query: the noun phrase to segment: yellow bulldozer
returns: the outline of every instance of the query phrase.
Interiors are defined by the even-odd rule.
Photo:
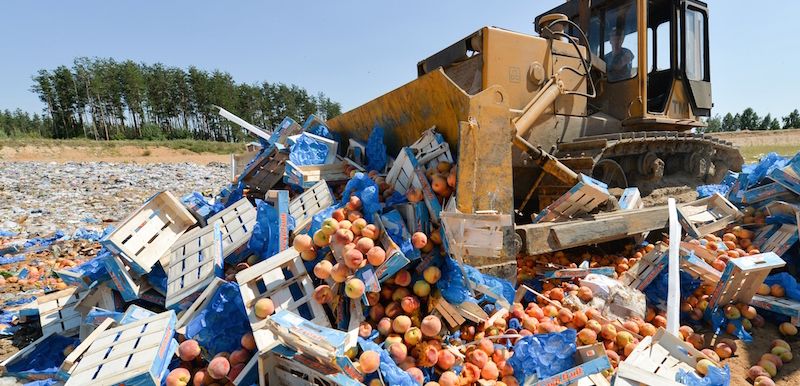
[[[405,85],[325,123],[344,138],[367,139],[375,125],[384,129],[389,154],[397,154],[400,148],[414,142],[425,130],[435,126],[458,155],[456,196],[458,209],[466,214],[486,209],[515,214],[518,226],[560,196],[577,182],[578,173],[586,174],[615,187],[638,186],[646,195],[649,186],[664,186],[674,174],[708,183],[718,182],[728,170],[740,171],[743,161],[740,152],[730,144],[697,133],[712,110],[707,4],[694,0],[571,0],[535,18],[537,36],[486,26],[417,64],[418,78]]]

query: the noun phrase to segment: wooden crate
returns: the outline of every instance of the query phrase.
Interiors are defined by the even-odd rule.
[[[412,149],[404,146],[401,150],[396,160],[386,177],[386,183],[393,187],[395,191],[403,195],[412,187],[416,188],[421,190],[432,221],[437,224],[439,223],[439,214],[442,208],[429,182]]]
[[[84,293],[74,307],[75,311],[79,312],[82,318],[86,317],[91,309],[95,307],[107,310],[120,312],[123,311],[123,301],[120,295],[115,293],[106,283],[104,283]]]
[[[614,386],[630,386],[649,385],[678,386],[683,385],[675,380],[681,369],[702,378],[695,370],[696,360],[707,359],[718,366],[717,362],[702,353],[689,344],[670,334],[664,328],[659,328],[658,332],[653,336],[644,337],[638,345],[624,361],[619,364],[614,382]]]
[[[446,229],[448,248],[451,253],[457,252],[463,256],[500,257],[503,251],[503,228],[513,226],[513,220],[511,215],[486,212],[474,214],[466,214],[450,210],[439,213],[442,226]]]
[[[543,210],[533,219],[533,223],[565,221],[588,213],[607,201],[610,196],[606,184],[587,176],[580,174],[578,183],[566,193]]]
[[[19,372],[11,371],[7,368],[21,362],[26,363],[32,358],[28,358],[35,350],[45,344],[55,333],[51,332],[39,338],[1,362],[0,363],[0,375],[4,376],[10,376],[22,379],[39,380],[57,378],[58,374],[56,368],[54,372],[48,371],[44,373],[38,371],[34,372],[24,371]]]
[[[722,273],[706,262],[709,260],[713,260],[714,256],[708,257],[712,253],[703,247],[683,242],[679,250],[680,262],[680,269],[689,274],[694,278],[702,280],[703,284],[716,286],[720,279]]]
[[[212,227],[198,228],[185,234],[171,249],[171,257],[168,272],[168,279],[166,301],[166,308],[178,312],[188,309],[193,303],[215,278],[223,276],[224,265],[222,250],[222,236],[219,224],[215,223]]]
[[[215,278],[205,289],[202,293],[191,305],[178,320],[176,324],[176,330],[178,333],[185,334],[184,328],[187,324],[201,313],[211,301],[214,296],[221,285],[226,281],[220,278]]]
[[[240,182],[243,182],[250,192],[258,195],[262,195],[267,191],[273,188],[278,182],[282,181],[284,172],[289,158],[289,149],[277,143],[247,168],[240,178]]]
[[[36,299],[38,306],[38,311],[43,335],[48,335],[54,333],[65,336],[78,336],[82,318],[80,313],[74,309],[78,302],[82,294],[78,292],[76,288],[70,288],[68,289],[54,292]]]
[[[272,300],[275,307],[275,312],[286,310],[297,312],[302,307],[308,311],[312,317],[311,321],[321,326],[331,326],[322,306],[313,299],[314,286],[306,270],[300,255],[294,248],[290,248],[236,274],[236,280],[239,285],[242,298],[259,352],[263,353],[273,348],[276,343],[275,337],[266,327],[266,320],[256,316],[254,312],[254,305],[260,298],[268,298]],[[296,292],[299,296],[292,294],[292,286]]]
[[[218,224],[221,231],[222,241],[222,255],[225,260],[232,264],[237,263],[249,257],[250,253],[247,247],[254,226],[256,222],[256,210],[247,198],[243,198],[216,215],[209,219],[209,224]]]
[[[768,295],[759,295],[754,295],[749,304],[753,306],[790,317],[792,325],[800,326],[800,302],[791,298],[785,297],[780,298]]]
[[[236,178],[231,182],[237,183],[240,178],[244,172],[246,167],[257,157],[260,151],[260,147],[258,148],[252,147],[256,150],[249,150],[244,154],[236,154],[232,156],[233,165],[232,163],[233,175]]]
[[[621,210],[629,210],[640,209],[644,208],[644,203],[641,198],[641,194],[638,188],[632,187],[624,190],[620,198],[619,203]]]
[[[450,151],[448,142],[446,142],[441,134],[437,133],[434,126],[424,132],[416,142],[409,146],[414,152],[419,163],[427,169],[436,168],[439,162],[444,162],[453,163],[453,158]]]
[[[798,241],[798,227],[793,224],[783,224],[769,236],[759,247],[761,252],[773,252],[779,256],[781,256],[792,246]]]
[[[354,386],[363,384],[350,378],[345,378],[337,372],[311,360],[300,356],[291,359],[278,354],[270,353],[271,354],[258,357],[259,381],[259,386]]]
[[[356,163],[365,167],[366,147],[365,143],[354,138],[350,138],[348,142],[349,144],[345,153],[345,157],[352,160]]]
[[[666,266],[668,262],[668,246],[660,242],[655,245],[653,250],[647,253],[640,259],[634,263],[632,267],[620,276],[619,280],[627,286],[641,291],[649,285],[655,278]]]
[[[174,312],[168,311],[152,317],[104,331],[96,336],[75,366],[65,386],[108,386],[124,384],[133,384],[145,386],[161,386],[162,375],[176,351],[178,344],[174,338],[176,317]]]
[[[276,144],[285,145],[286,141],[288,137],[294,135],[303,131],[303,127],[292,119],[287,117],[281,122],[281,123],[273,132],[268,141],[271,145],[275,146]]]
[[[743,216],[739,210],[719,193],[713,194],[715,195],[686,204],[679,205],[677,208],[679,220],[687,233],[696,239],[706,235],[724,229],[727,225]]]
[[[732,303],[743,303],[748,304],[772,269],[783,267],[786,263],[772,251],[756,255],[740,257],[729,261],[716,286],[709,298],[709,303],[704,313],[704,318],[709,321],[716,310]]]
[[[307,233],[310,228],[313,216],[320,211],[332,205],[334,201],[329,188],[325,180],[321,180],[293,199],[289,204],[289,213],[295,220],[295,227],[294,234],[302,234]]]
[[[196,224],[197,220],[189,213],[182,203],[169,192],[165,191],[155,195],[148,200],[138,209],[121,222],[112,233],[100,241],[102,245],[115,254],[123,258],[137,274],[147,274],[159,259],[188,228]]]
[[[143,293],[150,289],[153,286],[147,282],[146,276],[139,276],[132,272],[132,269],[128,266],[117,256],[110,255],[102,261],[106,267],[112,282],[125,301],[133,301],[140,298]]]
[[[62,363],[57,373],[57,378],[65,382],[67,381],[74,372],[78,362],[82,356],[96,339],[104,332],[110,328],[116,326],[116,322],[111,318],[107,318],[84,337],[82,337],[81,342],[65,359]]]
[[[296,165],[290,161],[286,160],[286,165],[284,182],[299,186],[305,189],[311,188],[320,181],[324,180],[330,184],[347,182],[351,177],[345,171],[345,167],[348,163],[361,173],[366,172],[362,167],[349,159],[336,156],[336,160],[333,164],[317,165],[308,165],[304,166]]]

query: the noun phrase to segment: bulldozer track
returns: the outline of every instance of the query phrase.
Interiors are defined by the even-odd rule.
[[[668,131],[644,131],[582,137],[572,142],[560,144],[555,155],[560,159],[568,160],[591,158],[593,167],[592,174],[602,179],[603,175],[608,176],[616,170],[616,181],[623,181],[619,177],[620,171],[624,172],[625,184],[658,180],[667,175],[682,171],[711,183],[718,183],[728,170],[740,172],[743,159],[737,148],[730,142],[699,134]],[[603,170],[598,171],[594,166],[602,165]]]

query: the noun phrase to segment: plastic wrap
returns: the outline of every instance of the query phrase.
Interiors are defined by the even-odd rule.
[[[680,378],[680,382],[685,385],[692,386],[726,386],[730,385],[731,378],[729,365],[726,364],[722,369],[712,366],[708,366],[708,374],[701,378],[693,373],[687,372],[682,369],[679,369]]]
[[[378,126],[375,126],[367,142],[366,149],[367,163],[366,168],[368,172],[374,170],[381,171],[386,166],[387,160],[386,147],[383,142],[384,130]]]
[[[147,281],[156,288],[160,290],[161,292],[166,293],[167,291],[168,278],[167,274],[159,261],[152,268],[151,272],[147,276]]]
[[[302,134],[290,148],[290,154],[289,158],[291,162],[298,166],[311,165],[317,165],[324,164],[329,152],[328,148],[325,144],[321,143],[307,135]]]
[[[382,210],[379,200],[379,192],[378,185],[364,173],[356,173],[354,177],[348,181],[343,192],[342,201],[336,208],[343,207],[349,200],[352,195],[357,196],[361,201],[363,206],[361,211],[365,219],[368,223],[374,223],[374,214]]]
[[[748,177],[749,186],[753,186],[755,185],[768,175],[768,173],[777,168],[784,168],[788,163],[788,161],[775,152],[772,152],[763,157],[759,163],[753,167],[751,172]]]
[[[65,337],[54,334],[43,341],[28,354],[25,358],[7,366],[7,373],[12,375],[21,374],[30,374],[33,379],[34,374],[40,374],[44,376],[50,375],[54,376],[66,357],[64,353],[64,349],[71,345],[74,347],[80,343],[79,339]],[[23,376],[19,378],[28,378],[28,376]]]
[[[442,268],[442,275],[440,279],[437,283],[437,287],[441,292],[444,299],[450,303],[459,304],[465,301],[476,302],[476,299],[472,297],[465,283],[461,269],[457,261],[449,257],[445,259],[445,264]],[[506,280],[483,274],[476,269],[468,265],[463,265],[470,281],[486,285],[493,292],[503,297],[509,304],[513,303],[515,292],[513,285]],[[498,299],[487,298],[487,300],[493,302]]]
[[[768,276],[764,281],[764,284],[771,286],[775,284],[780,284],[785,290],[786,296],[798,301],[800,301],[800,288],[795,278],[786,272],[782,272],[777,274]]]
[[[559,333],[538,334],[519,339],[514,346],[513,355],[507,361],[514,370],[514,376],[521,384],[535,372],[541,381],[576,366],[573,356],[577,350],[576,340],[577,332],[573,329],[567,329]]]
[[[712,196],[716,193],[718,193],[723,196],[726,196],[729,191],[731,187],[726,185],[719,185],[714,184],[710,185],[697,186],[697,190],[698,194],[698,199],[706,198]]]
[[[31,248],[35,246],[44,247],[48,246],[55,242],[60,240],[65,237],[64,231],[58,229],[53,236],[48,238],[35,238],[29,240],[23,244],[23,248]]]
[[[240,200],[244,197],[244,190],[247,188],[243,182],[239,182],[234,189],[233,186],[228,196],[227,200],[225,204],[225,208],[227,208]]]
[[[330,139],[334,139],[333,138],[329,129],[326,125],[322,124],[321,124],[314,126],[306,130],[306,132],[326,138]]]
[[[240,341],[242,336],[251,331],[249,323],[238,287],[235,283],[224,283],[217,290],[212,299],[204,309],[186,325],[186,339],[196,339],[200,346],[205,348],[204,355],[210,361],[215,355],[221,352],[231,353],[241,347]]]
[[[370,350],[380,353],[380,361],[379,370],[386,385],[411,386],[417,386],[419,385],[412,376],[399,368],[395,363],[387,351],[374,342],[359,337],[358,342],[362,349],[363,350]]]
[[[248,242],[248,248],[262,260],[269,258],[279,252],[279,220],[277,210],[267,202],[259,200],[257,202],[257,211],[256,222],[253,227],[250,240]]]
[[[111,252],[104,248],[98,252],[95,258],[87,261],[82,264],[75,267],[68,268],[67,271],[78,274],[89,279],[91,283],[98,281],[109,274],[103,261],[104,259],[111,255]]]

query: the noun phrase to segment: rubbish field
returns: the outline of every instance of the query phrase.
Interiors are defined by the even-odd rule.
[[[514,214],[491,211],[459,212],[459,157],[433,128],[395,154],[388,154],[380,127],[374,128],[368,141],[342,141],[314,116],[301,125],[289,118],[231,165],[166,165],[87,163],[1,163],[0,285],[2,289],[0,385],[354,385],[741,385],[800,384],[797,361],[791,361],[800,319],[800,289],[795,278],[800,217],[800,155],[788,160],[772,153],[739,173],[729,172],[719,185],[698,186],[696,201],[647,207],[638,188],[611,190],[602,182],[580,174],[576,185],[518,226]]]

